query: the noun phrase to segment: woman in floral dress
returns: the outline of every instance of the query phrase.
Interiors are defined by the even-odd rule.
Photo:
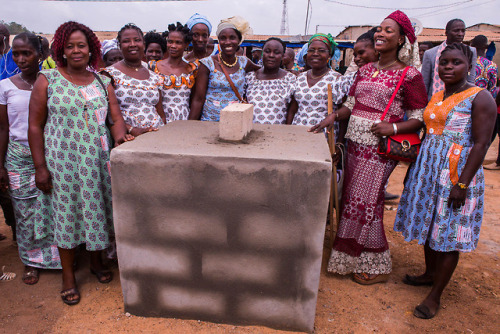
[[[53,233],[60,255],[63,272],[61,298],[66,304],[73,305],[79,302],[80,294],[76,286],[74,267],[75,248],[83,243],[91,254],[90,269],[102,284],[112,281],[112,273],[104,268],[101,259],[101,251],[109,247],[109,234],[113,231],[111,200],[110,160],[110,134],[106,125],[108,114],[113,124],[111,130],[115,143],[119,144],[133,138],[126,134],[126,127],[120,113],[113,88],[109,84],[109,79],[89,71],[87,67],[95,69],[100,58],[100,44],[96,36],[88,27],[76,22],[66,22],[57,29],[52,46],[54,58],[58,65],[56,69],[42,71],[35,83],[30,101],[28,138],[35,168],[35,184],[43,193],[37,199],[35,206],[35,239],[41,239]]]
[[[177,22],[177,24],[170,24],[168,28],[167,45],[168,58],[164,60],[150,62],[150,69],[163,78],[161,88],[163,109],[165,113],[167,123],[178,120],[188,120],[190,109],[190,104],[191,90],[195,82],[196,73],[197,69],[195,63],[188,63],[183,60],[183,53],[188,46],[191,40],[190,31],[188,27]]]
[[[104,69],[102,73],[111,78],[120,107],[123,118],[127,126],[128,133],[134,136],[138,136],[147,132],[154,131],[165,124],[166,121],[161,99],[161,88],[162,81],[161,77],[150,70],[143,64],[142,59],[144,55],[145,46],[143,34],[140,28],[132,24],[126,24],[118,33],[117,40],[123,55],[124,59]]]
[[[445,85],[445,89],[433,95],[425,111],[424,116],[427,132],[417,160],[410,168],[398,209],[394,228],[403,234],[406,241],[416,240],[424,246],[426,270],[421,276],[406,275],[403,282],[410,285],[428,285],[433,287],[422,303],[415,308],[414,315],[420,318],[429,319],[435,316],[439,309],[442,293],[457,266],[460,252],[471,252],[477,246],[483,216],[484,200],[484,174],[481,166],[488,149],[496,118],[496,105],[488,91],[467,82],[467,74],[471,67],[472,53],[469,47],[461,43],[453,43],[446,47],[439,58],[438,71],[441,79]]]
[[[280,68],[286,49],[286,44],[279,38],[272,37],[265,42],[263,46],[263,68],[254,72],[250,72],[246,75],[247,87],[246,93],[248,102],[254,104],[254,115],[253,122],[264,124],[285,124],[289,108],[297,108],[297,104],[293,97],[296,81],[296,76],[290,72]]]

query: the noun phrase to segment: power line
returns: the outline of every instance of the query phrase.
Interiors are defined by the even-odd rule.
[[[499,0],[491,0],[483,3],[473,5],[455,9],[447,10],[448,8],[442,10],[434,11],[422,14],[422,15],[417,16],[418,18],[427,17],[444,14],[445,13],[452,12],[457,10],[461,10],[472,7],[476,7]]]
[[[475,0],[466,0],[462,1],[448,4],[431,6],[419,7],[403,8],[399,8],[397,9],[404,10],[412,10],[429,9],[447,7],[458,5],[474,1]],[[392,10],[395,8],[393,7],[386,7],[370,6],[347,3],[335,0],[325,0],[325,1],[334,3],[346,6],[361,8],[375,9]]]

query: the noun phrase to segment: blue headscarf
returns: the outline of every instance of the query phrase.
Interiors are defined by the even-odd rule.
[[[201,23],[207,26],[209,31],[209,35],[211,34],[212,26],[207,17],[201,14],[197,13],[196,13],[190,17],[186,23],[186,24],[190,30],[194,27],[193,26],[199,23]]]
[[[302,48],[298,53],[296,59],[297,64],[301,67],[305,67],[306,65],[304,60],[304,56],[307,54],[308,46],[310,46],[306,43],[307,44],[304,44]]]

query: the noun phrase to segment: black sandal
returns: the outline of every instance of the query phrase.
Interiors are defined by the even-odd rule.
[[[110,271],[106,270],[100,271],[96,271],[92,269],[90,269],[90,272],[97,277],[99,283],[106,284],[112,281],[113,277],[113,273]]]
[[[406,274],[406,276],[402,279],[403,283],[408,285],[415,286],[432,286],[433,284],[433,280],[424,281],[420,280],[419,279],[420,276],[413,276]]]
[[[413,314],[414,314],[415,317],[422,319],[432,319],[438,313],[439,309],[440,306],[438,305],[436,310],[433,314],[430,310],[429,307],[423,304],[419,304],[421,305],[416,306]]]
[[[72,288],[65,290],[61,291],[61,297],[64,303],[68,305],[75,305],[79,303],[80,299],[80,294],[77,288]],[[73,299],[69,299],[67,298],[71,296],[76,296],[79,298]]]

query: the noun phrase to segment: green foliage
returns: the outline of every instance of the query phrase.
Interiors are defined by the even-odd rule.
[[[14,22],[7,23],[2,20],[0,20],[0,23],[4,24],[8,29],[11,35],[16,35],[22,32],[34,32],[27,29],[24,25]]]

